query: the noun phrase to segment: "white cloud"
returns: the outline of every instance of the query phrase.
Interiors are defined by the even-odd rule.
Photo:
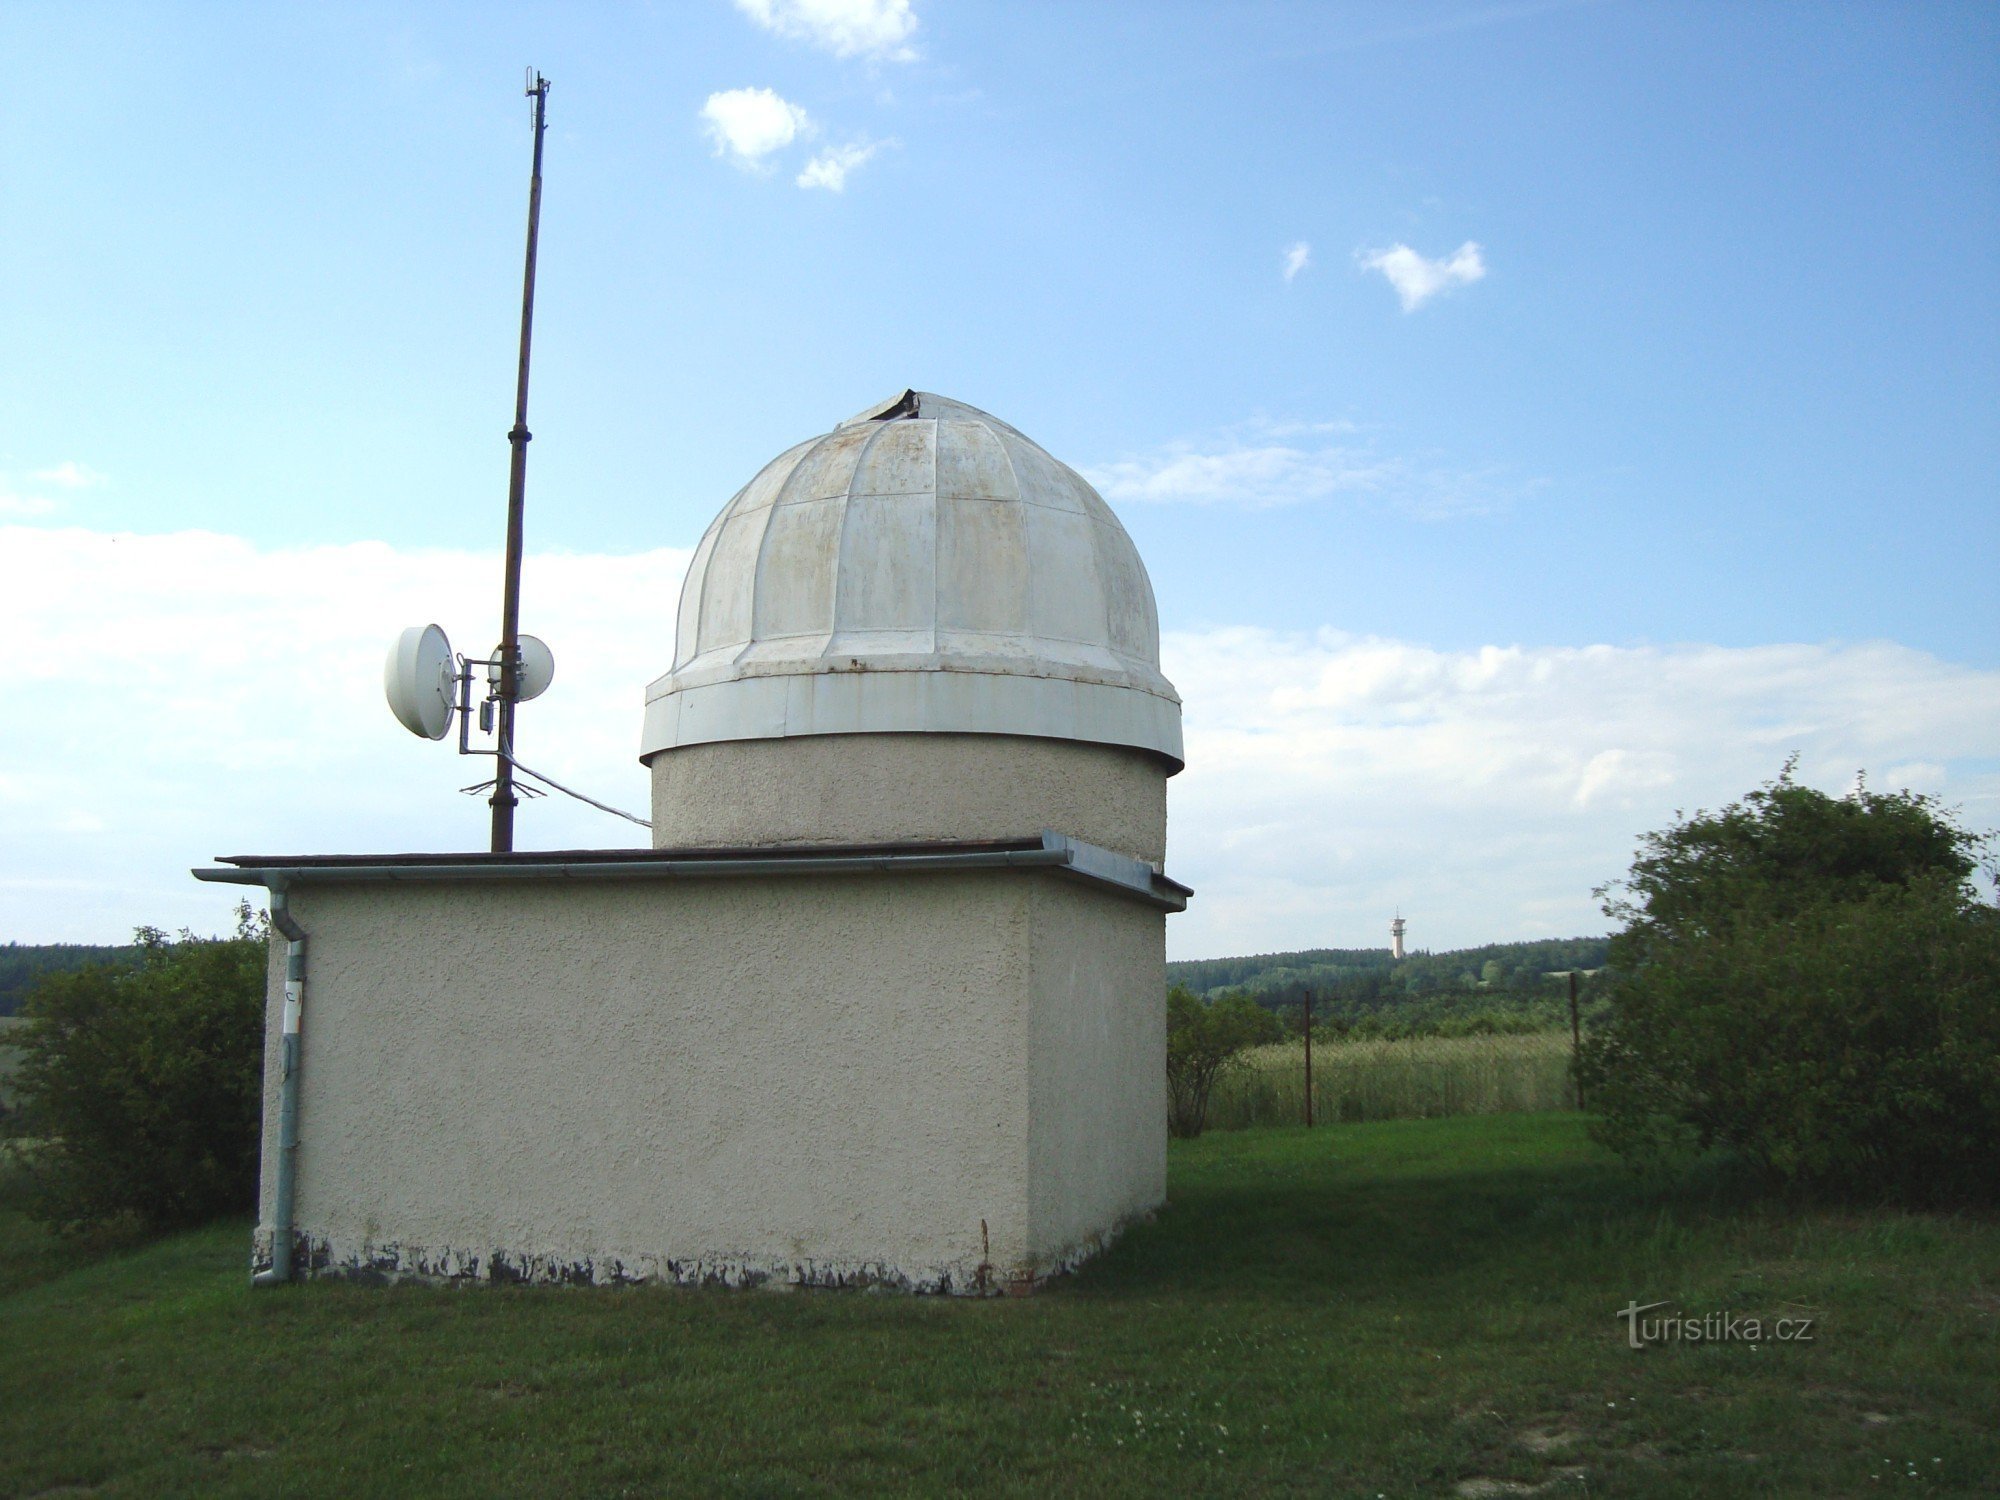
[[[814,126],[805,110],[766,88],[744,88],[710,94],[700,114],[717,156],[724,157],[747,169],[763,170],[769,155],[812,133]]]
[[[4,478],[0,476],[0,517],[10,517],[25,518],[52,514],[58,507],[56,502],[45,497],[19,494],[7,487]]]
[[[1404,312],[1412,312],[1439,293],[1482,280],[1487,273],[1479,244],[1468,240],[1447,259],[1429,259],[1400,242],[1386,250],[1357,252],[1357,263],[1363,271],[1380,271],[1397,292]]]
[[[1308,242],[1298,241],[1291,245],[1284,253],[1282,274],[1285,281],[1289,283],[1310,264],[1310,246]]]
[[[863,56],[879,60],[909,62],[919,55],[908,41],[919,25],[909,0],[734,0],[738,9],[759,27],[785,39],[803,41],[841,57]]]
[[[30,477],[35,480],[56,485],[68,489],[88,488],[103,482],[104,476],[86,466],[73,461],[65,461],[50,468],[34,472]]]
[[[838,193],[843,191],[848,174],[867,162],[886,143],[878,142],[856,142],[845,145],[828,147],[814,156],[795,179],[797,186],[808,189],[819,188]]]
[[[65,502],[40,494],[22,492],[14,488],[7,473],[0,473],[0,518],[30,518],[48,516],[62,509]],[[30,473],[27,477],[30,484],[53,486],[59,489],[75,491],[103,483],[104,476],[76,461],[65,461],[51,467]]]
[[[1845,791],[1860,766],[1878,788],[1906,784],[1966,804],[1972,826],[1992,824],[2000,792],[2000,671],[1967,669],[1894,644],[1441,650],[1394,640],[1232,628],[1167,635],[1164,665],[1185,699],[1188,769],[1172,782],[1172,870],[1198,890],[1189,912],[1168,924],[1177,957],[1380,942],[1399,903],[1423,946],[1604,930],[1589,889],[1627,868],[1636,837],[1684,808],[1721,805],[1768,778],[1793,750],[1812,784]],[[0,630],[14,647],[0,747],[0,938],[110,940],[141,922],[219,930],[234,893],[193,883],[186,870],[221,853],[371,852],[483,848],[488,809],[455,789],[486,776],[489,763],[408,736],[381,703],[381,658],[400,627],[435,618],[465,651],[491,646],[499,558],[483,551],[399,551],[380,543],[276,549],[209,532],[154,535],[0,526]],[[555,649],[556,683],[521,715],[526,761],[612,804],[644,811],[649,788],[636,758],[644,687],[670,662],[683,552],[528,557],[523,624]],[[641,829],[554,797],[521,809],[523,847],[607,847],[643,843]]]
[[[1180,443],[1158,454],[1118,461],[1082,471],[1107,499],[1127,502],[1229,504],[1258,509],[1300,503],[1342,493],[1369,491],[1381,485],[1389,470],[1362,449],[1340,446],[1308,448],[1274,443],[1228,446],[1208,453]]]
[[[1396,907],[1411,921],[1411,941],[1439,949],[1479,942],[1606,930],[1590,889],[1625,872],[1639,834],[1666,825],[1677,809],[1721,806],[1771,777],[1795,750],[1807,782],[1843,793],[1863,766],[1876,787],[1906,785],[1966,803],[1968,824],[1987,827],[2000,794],[2000,671],[1968,669],[1895,644],[1441,649],[1339,634],[1289,635],[1249,628],[1167,635],[1164,666],[1185,700],[1188,769],[1172,783],[1171,868],[1198,891],[1192,906],[1168,928],[1175,955],[1193,957],[1333,945],[1381,945]]]
[[[389,715],[381,693],[383,655],[403,625],[438,620],[461,651],[485,652],[497,637],[498,552],[400,551],[380,543],[275,550],[211,532],[156,535],[0,526],[0,629],[14,645],[0,744],[0,940],[117,939],[137,923],[219,929],[234,895],[192,882],[186,870],[225,853],[484,848],[487,804],[456,789],[489,776],[491,763],[410,737]],[[644,686],[671,662],[678,583],[689,553],[669,548],[633,556],[529,555],[524,568],[523,627],[549,641],[558,662],[554,685],[520,715],[523,760],[602,800],[643,813],[650,793],[637,755]],[[644,830],[557,796],[520,809],[523,847],[613,846],[644,842]]]
[[[1344,496],[1390,507],[1419,519],[1432,520],[1504,510],[1517,497],[1539,487],[1539,481],[1514,479],[1497,468],[1471,469],[1384,455],[1366,443],[1324,441],[1328,434],[1352,434],[1348,425],[1248,423],[1207,443],[1177,442],[1158,452],[1086,468],[1083,475],[1108,499],[1116,502],[1217,504],[1262,510]]]

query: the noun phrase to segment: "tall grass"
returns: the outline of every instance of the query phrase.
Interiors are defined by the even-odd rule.
[[[1405,1119],[1567,1108],[1575,1103],[1570,1067],[1570,1038],[1566,1032],[1538,1032],[1518,1035],[1315,1041],[1313,1055],[1315,1119],[1324,1122]],[[1302,1043],[1291,1041],[1253,1049],[1238,1066],[1216,1082],[1206,1124],[1216,1130],[1301,1122],[1304,1117],[1304,1055]]]

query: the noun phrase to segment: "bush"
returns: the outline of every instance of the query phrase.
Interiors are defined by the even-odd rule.
[[[1627,925],[1613,942],[1611,1007],[1584,1042],[1578,1070],[1600,1140],[1635,1162],[1665,1164],[1714,1147],[1732,1150],[1786,1181],[1866,1195],[1955,1199],[1993,1192],[1992,1142],[2000,1137],[2000,922],[1968,883],[1982,840],[1958,827],[1930,799],[1902,792],[1834,798],[1791,783],[1789,764],[1778,780],[1717,815],[1699,814],[1645,839],[1623,896],[1605,907]]]
[[[6,1121],[9,1134],[35,1141],[22,1155],[31,1179],[30,1204],[37,1216],[68,1230],[131,1215],[149,1228],[185,1225],[252,1204],[257,1174],[267,942],[263,924],[245,905],[234,938],[204,939],[184,932],[176,942],[155,929],[139,929],[137,966],[101,965],[43,978],[27,999],[25,1024],[13,1038],[23,1054],[14,1087],[20,1106]]]
[[[1181,1137],[1199,1136],[1204,1126],[1210,1094],[1217,1077],[1237,1063],[1245,1049],[1281,1039],[1283,1025],[1270,1011],[1241,995],[1228,995],[1206,1003],[1178,984],[1168,994],[1167,1074],[1170,1134]]]

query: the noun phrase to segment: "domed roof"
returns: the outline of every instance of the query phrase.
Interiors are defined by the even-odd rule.
[[[673,669],[648,687],[642,757],[692,743],[801,735],[917,731],[1029,735],[1137,747],[1182,765],[1179,698],[1159,670],[1157,614],[1150,584],[1134,545],[1109,507],[1083,478],[1010,426],[974,408],[927,393],[908,391],[773,459],[727,504],[700,541],[682,589]]]

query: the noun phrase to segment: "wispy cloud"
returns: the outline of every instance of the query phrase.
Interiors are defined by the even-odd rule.
[[[1310,244],[1302,240],[1293,244],[1284,252],[1282,271],[1283,278],[1288,284],[1310,264]]]
[[[864,164],[887,143],[861,141],[843,145],[827,147],[811,158],[795,180],[798,187],[809,189],[823,189],[837,193],[843,191],[849,174]]]
[[[9,488],[4,479],[0,476],[0,516],[22,518],[48,515],[58,509],[57,502],[42,496],[20,494]]]
[[[67,489],[78,489],[91,487],[103,483],[103,475],[83,464],[71,460],[59,463],[49,468],[33,472],[30,477],[34,480],[55,485]]]
[[[1605,929],[1590,889],[1627,869],[1639,834],[1664,825],[1678,808],[1719,807],[1767,779],[1796,751],[1807,782],[1842,793],[1864,766],[1874,786],[1906,786],[1967,804],[1969,823],[1987,826],[2000,791],[2000,671],[1959,666],[1896,644],[1526,648],[1497,646],[1451,651],[1399,640],[1241,628],[1167,634],[1163,665],[1185,700],[1187,770],[1174,781],[1170,867],[1196,887],[1198,900],[1168,928],[1176,955],[1189,957],[1386,941],[1387,922],[1399,904],[1418,942],[1435,947]]]
[[[1448,258],[1430,259],[1400,242],[1384,250],[1357,251],[1357,263],[1363,271],[1379,271],[1396,290],[1405,314],[1414,311],[1440,293],[1477,282],[1487,274],[1480,245],[1469,240]]]
[[[103,475],[83,464],[70,460],[27,474],[26,479],[29,490],[17,489],[8,474],[0,471],[0,517],[27,518],[46,516],[63,509],[65,502],[45,494],[31,492],[36,488],[53,487],[59,490],[76,491],[104,483]]]
[[[1180,441],[1157,452],[1086,468],[1081,472],[1109,501],[1225,505],[1249,509],[1269,509],[1347,496],[1385,505],[1418,519],[1433,520],[1498,511],[1541,486],[1541,481],[1513,476],[1497,466],[1470,468],[1385,454],[1357,436],[1353,425],[1250,422],[1203,442]]]
[[[909,0],[735,0],[736,8],[762,29],[789,40],[802,41],[843,58],[859,56],[881,61],[910,62],[919,55],[909,41],[919,26]]]
[[[7,688],[6,731],[0,742],[0,904],[14,939],[117,938],[138,922],[216,930],[229,903],[185,874],[214,855],[252,848],[380,850],[480,848],[485,805],[456,791],[488,772],[446,744],[418,742],[392,721],[381,698],[382,658],[401,627],[436,619],[461,650],[486,650],[498,633],[492,591],[501,564],[497,552],[396,549],[381,543],[275,549],[204,531],[149,536],[60,526],[0,526],[0,627],[22,661]],[[636,758],[644,685],[669,664],[684,549],[623,556],[529,554],[524,567],[523,627],[549,642],[558,660],[556,684],[521,716],[526,761],[613,804],[644,810],[647,779]],[[644,838],[641,830],[558,797],[521,811],[523,844],[547,848],[620,845]],[[148,753],[129,776],[117,767],[133,721],[147,724]]]
[[[1302,503],[1338,494],[1372,490],[1386,479],[1389,469],[1364,450],[1339,446],[1308,448],[1274,443],[1203,451],[1180,443],[1159,454],[1123,460],[1082,471],[1107,499],[1151,503],[1225,504],[1257,509]]]
[[[768,170],[768,157],[814,131],[808,112],[767,88],[742,88],[710,94],[700,114],[716,155],[748,170]]]

